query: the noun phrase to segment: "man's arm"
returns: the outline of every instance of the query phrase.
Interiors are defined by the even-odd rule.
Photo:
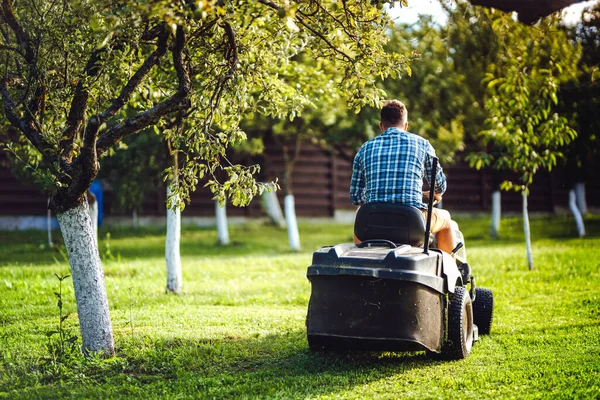
[[[353,162],[353,172],[350,185],[350,201],[355,205],[362,205],[365,201],[364,197],[364,193],[366,185],[363,172],[361,158],[362,160],[362,155],[361,148],[356,155]]]
[[[437,166],[436,177],[434,192],[434,200],[440,201],[447,188],[447,183],[445,175],[442,168],[439,162]],[[426,180],[430,185],[431,176],[433,165],[433,159],[436,155],[435,151],[428,141],[428,150],[426,154],[425,161],[425,176]]]

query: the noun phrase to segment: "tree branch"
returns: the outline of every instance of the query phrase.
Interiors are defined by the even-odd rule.
[[[334,45],[321,33],[317,31],[313,28],[300,17],[296,17],[296,19],[299,23],[318,37],[324,42],[326,43],[328,47],[349,61],[352,62],[354,59],[344,52],[339,49]],[[268,0],[258,0],[258,2],[271,8],[278,11],[279,7],[276,4]]]
[[[84,69],[83,77],[79,81],[75,90],[65,128],[62,134],[63,138],[60,143],[60,150],[61,156],[66,162],[70,161],[72,156],[73,142],[77,132],[80,130],[87,108],[87,103],[89,94],[84,81],[86,78],[96,76],[99,72],[101,68],[99,64],[102,54],[108,50],[104,47],[94,51],[91,55]]]
[[[16,47],[4,44],[0,44],[0,50],[6,50],[16,52],[17,54],[21,54],[20,49]]]
[[[182,96],[187,96],[191,90],[191,81],[188,72],[185,67],[183,59],[183,52],[186,42],[185,33],[182,26],[177,26],[175,44],[172,50],[172,55],[174,66],[178,79],[178,94]]]
[[[229,68],[226,74],[219,79],[215,87],[209,105],[209,112],[205,120],[204,127],[205,132],[208,133],[209,127],[211,126],[214,114],[214,110],[218,108],[222,95],[222,93],[228,80],[234,77],[233,76],[238,63],[238,49],[234,30],[228,22],[223,22],[221,26],[225,31],[229,44],[229,49],[225,50],[225,57],[229,64]]]
[[[11,1],[7,0],[3,0],[0,11],[0,16],[10,27],[13,31],[27,63],[31,65],[35,64],[35,59],[33,50],[31,47],[29,38],[21,25],[15,16]]]
[[[177,26],[175,42],[172,48],[172,54],[174,66],[178,79],[178,89],[176,93],[168,99],[145,111],[127,119],[100,134],[96,144],[97,156],[104,154],[110,148],[115,145],[127,135],[138,131],[144,128],[155,124],[163,117],[173,112],[186,110],[191,106],[191,102],[189,98],[189,94],[191,90],[191,81],[188,72],[185,67],[183,59],[183,51],[186,43],[185,34],[182,27]]]
[[[30,118],[19,118],[16,111],[16,105],[9,93],[6,79],[2,79],[0,82],[0,91],[4,107],[5,114],[8,120],[13,126],[21,131],[29,141],[40,153],[51,166],[57,159],[53,146],[43,138],[39,131],[33,127],[34,121]]]
[[[151,69],[157,64],[159,60],[167,51],[167,47],[168,33],[165,29],[165,25],[162,24],[145,33],[143,38],[149,36],[148,32],[155,32],[159,39],[157,49],[146,59],[142,65],[130,79],[127,84],[122,90],[119,97],[115,98],[107,109],[98,116],[100,125],[113,116],[124,106],[131,96],[131,95]]]
[[[173,112],[188,109],[191,105],[190,99],[186,96],[182,96],[178,93],[168,99],[152,108],[133,117],[129,118],[101,134],[97,141],[96,147],[98,156],[102,155],[110,148],[118,143],[124,137],[129,134],[134,133],[146,127],[156,124],[164,116]]]

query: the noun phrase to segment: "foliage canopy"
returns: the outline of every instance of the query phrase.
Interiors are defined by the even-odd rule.
[[[209,176],[209,186],[219,200],[229,195],[234,204],[245,204],[263,187],[252,178],[259,168],[229,165],[224,153],[228,146],[247,138],[239,126],[241,116],[249,112],[281,118],[292,118],[310,104],[316,104],[315,91],[324,70],[335,63],[335,74],[327,74],[326,87],[334,87],[350,106],[358,108],[379,101],[382,92],[374,86],[374,77],[394,75],[409,62],[403,55],[383,51],[389,19],[382,6],[393,1],[319,1],[301,2],[260,0],[256,1],[144,1],[80,0],[73,2],[12,2],[5,0],[1,3],[3,76],[0,89],[7,119],[27,140],[10,140],[7,144],[41,175],[53,196],[52,204],[56,212],[65,211],[82,201],[82,196],[98,172],[98,158],[118,147],[124,137],[154,125],[181,152],[178,184],[174,198],[188,199],[199,178]],[[214,175],[221,168],[227,173],[227,182],[220,182]],[[309,68],[301,62],[302,57],[316,60]]]

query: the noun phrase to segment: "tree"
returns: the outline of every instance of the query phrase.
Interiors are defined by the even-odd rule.
[[[479,134],[496,149],[493,154],[483,152],[471,154],[469,158],[471,164],[478,169],[490,164],[495,169],[511,170],[519,176],[517,182],[505,181],[501,186],[507,190],[516,190],[522,192],[524,227],[529,269],[533,269],[527,202],[529,188],[537,171],[542,168],[552,170],[565,147],[576,135],[565,117],[559,115],[553,108],[558,102],[557,92],[560,82],[575,75],[579,50],[572,46],[564,32],[558,29],[558,20],[554,18],[547,19],[534,28],[516,23],[509,16],[490,11],[490,21],[503,46],[496,62],[490,66],[486,79],[488,92],[485,107],[489,114],[486,122],[488,128]]]
[[[208,185],[219,201],[229,197],[233,205],[245,204],[265,187],[252,178],[259,168],[228,165],[224,157],[226,148],[231,144],[246,139],[238,124],[241,116],[250,111],[272,116],[286,117],[302,110],[309,100],[288,77],[273,74],[273,66],[281,64],[294,66],[294,57],[304,54],[315,59],[334,59],[341,65],[334,82],[356,108],[375,101],[378,93],[362,76],[374,74],[386,76],[398,70],[405,61],[401,55],[384,53],[388,18],[381,8],[386,1],[369,3],[357,0],[296,2],[260,0],[254,2],[238,1],[198,2],[163,0],[150,2],[99,0],[81,0],[70,2],[14,2],[3,0],[0,8],[3,68],[0,90],[6,118],[41,156],[42,163],[32,157],[25,160],[43,180],[52,197],[51,206],[58,218],[69,256],[84,350],[112,354],[114,347],[108,304],[101,265],[84,196],[99,169],[98,160],[128,136],[152,125],[164,126],[166,117],[180,116],[190,129],[160,130],[181,155],[178,180],[173,180],[175,168],[168,169],[173,191],[169,206],[183,205],[201,177],[209,176]],[[141,109],[128,116],[123,107],[133,102]],[[216,170],[223,170],[227,177],[223,183],[216,178]]]
[[[600,2],[582,11],[581,23],[571,28],[566,28],[573,43],[581,45],[582,55],[578,65],[578,77],[561,85],[560,110],[571,116],[571,120],[578,133],[578,137],[570,144],[566,154],[565,171],[570,190],[570,207],[575,217],[580,237],[586,234],[582,216],[586,215],[587,209],[585,194],[585,182],[590,179],[591,160],[598,158],[600,122],[596,116],[597,111],[600,107],[600,38],[598,34],[600,29]]]

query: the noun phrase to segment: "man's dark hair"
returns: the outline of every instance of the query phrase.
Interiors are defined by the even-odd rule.
[[[403,122],[406,122],[407,111],[405,105],[401,101],[397,100],[390,100],[384,102],[381,111],[380,119],[382,124],[387,127],[392,126],[396,126]]]

